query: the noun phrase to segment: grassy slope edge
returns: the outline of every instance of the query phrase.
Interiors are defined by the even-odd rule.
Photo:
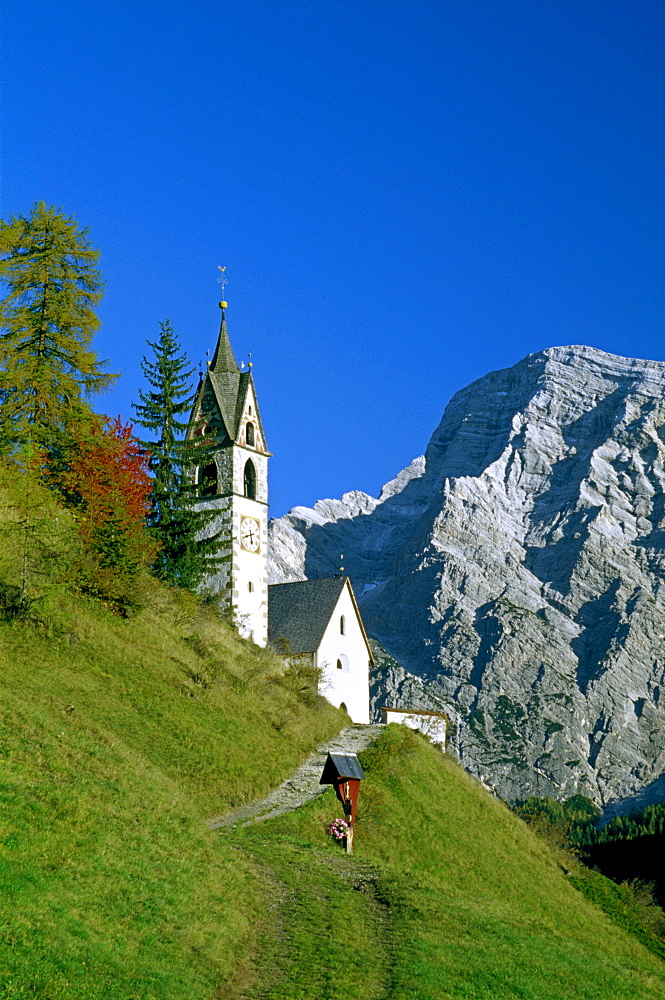
[[[224,841],[255,861],[272,884],[272,933],[264,946],[267,964],[245,996],[265,1000],[324,1000],[344,994],[362,1000],[387,997],[396,1000],[513,1000],[620,1000],[654,1000],[665,996],[665,965],[611,921],[571,885],[551,849],[501,803],[419,735],[392,725],[362,757],[368,779],[363,783],[355,855],[348,859],[323,833],[324,824],[340,811],[331,793],[292,814],[258,826],[224,834]]]

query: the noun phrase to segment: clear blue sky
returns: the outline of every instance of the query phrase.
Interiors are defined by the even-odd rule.
[[[661,0],[282,0],[140,0],[4,0],[2,15],[2,218],[27,213],[39,198],[74,215],[100,249],[106,289],[96,347],[122,377],[114,392],[97,400],[97,409],[130,418],[146,338],[155,338],[160,320],[169,317],[194,363],[213,349],[219,321],[217,265],[227,265],[230,334],[239,359],[252,352],[263,419],[272,452],[272,514],[354,488],[373,492],[424,449],[451,394],[468,382],[548,345],[582,343],[625,355],[665,360],[665,3]]]

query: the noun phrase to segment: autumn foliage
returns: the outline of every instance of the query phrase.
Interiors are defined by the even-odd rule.
[[[0,481],[4,473],[11,502],[3,530],[20,556],[22,582],[12,592],[15,606],[27,608],[35,577],[50,560],[35,554],[53,548],[57,534],[61,565],[68,582],[121,610],[137,604],[140,569],[153,565],[159,548],[147,526],[154,476],[149,476],[147,451],[133,435],[131,425],[94,414],[89,397],[106,388],[118,377],[104,372],[105,362],[100,361],[90,343],[101,322],[94,311],[102,296],[102,277],[97,265],[99,253],[89,242],[87,231],[55,208],[39,201],[28,215],[0,221],[0,284],[6,294],[0,298]],[[65,516],[41,517],[44,511],[59,508],[61,499],[68,509]],[[63,557],[64,534],[67,538],[67,558]]]
[[[76,431],[64,449],[49,462],[48,477],[61,493],[67,505],[75,510],[83,543],[99,570],[132,574],[151,563],[155,555],[154,543],[146,528],[146,521],[152,484],[148,471],[148,454],[133,436],[131,424],[124,424],[119,418],[94,418]]]

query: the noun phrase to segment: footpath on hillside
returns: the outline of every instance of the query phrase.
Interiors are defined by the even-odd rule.
[[[349,754],[361,752],[378,736],[382,729],[382,725],[366,725],[356,724],[343,729],[338,735],[319,747],[304,762],[293,775],[262,799],[244,805],[230,812],[209,821],[208,825],[212,830],[230,826],[247,826],[273,818],[295,809],[322,794],[328,786],[319,783],[324,764],[328,753],[342,753]]]

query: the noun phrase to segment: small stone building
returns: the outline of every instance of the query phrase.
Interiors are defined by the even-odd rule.
[[[431,741],[445,750],[446,744],[449,720],[446,714],[434,711],[420,710],[413,710],[385,707],[381,707],[382,719],[383,724],[395,723],[401,724],[420,731],[431,739]]]
[[[349,579],[343,575],[331,578],[270,585],[268,589],[268,640],[271,647],[288,660],[305,659],[321,670],[319,692],[336,707],[344,706],[353,722],[368,724],[370,719],[369,690],[369,671],[374,661]]]

